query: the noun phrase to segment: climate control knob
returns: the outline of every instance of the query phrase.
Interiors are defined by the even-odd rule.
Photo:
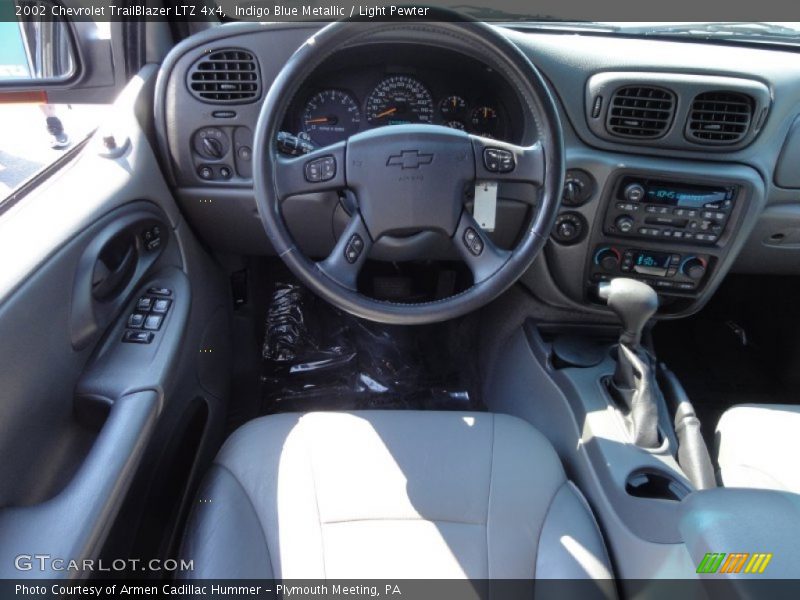
[[[619,265],[620,257],[619,252],[610,247],[599,249],[595,256],[595,263],[601,266],[606,271],[616,271]]]
[[[681,269],[682,273],[694,280],[698,280],[702,279],[706,271],[706,262],[698,257],[689,257],[683,263]]]
[[[620,215],[615,221],[615,225],[618,230],[623,233],[628,233],[633,229],[635,221],[631,216],[627,215]]]
[[[630,202],[638,202],[642,200],[645,194],[645,189],[641,184],[635,183],[631,183],[625,187],[624,192],[624,198]]]

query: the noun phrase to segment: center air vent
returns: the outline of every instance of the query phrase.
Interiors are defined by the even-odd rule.
[[[644,86],[627,86],[617,89],[612,97],[607,117],[606,125],[608,132],[618,137],[649,139],[661,137],[666,133],[672,121],[675,108],[675,97],[673,93],[663,88]]]
[[[735,143],[744,138],[750,128],[753,112],[753,101],[749,96],[737,92],[719,91],[712,91],[699,94],[693,101],[686,127],[686,134],[688,138],[699,143],[710,144],[726,144]]]
[[[188,86],[195,97],[207,102],[225,104],[245,103],[257,99],[260,94],[260,86],[258,66],[252,53],[239,49],[227,49],[213,52],[204,56],[193,65],[188,75]]]

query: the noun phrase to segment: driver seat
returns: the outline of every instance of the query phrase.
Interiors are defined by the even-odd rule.
[[[244,425],[227,440],[201,486],[182,547],[182,558],[194,560],[194,570],[182,576],[201,579],[260,578],[306,579],[485,578],[611,578],[611,567],[601,534],[583,495],[568,480],[553,448],[539,432],[521,419],[501,414],[415,411],[364,411],[343,413],[281,414],[259,418]]]

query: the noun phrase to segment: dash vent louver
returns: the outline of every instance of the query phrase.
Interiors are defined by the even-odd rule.
[[[608,111],[606,125],[608,132],[615,136],[628,138],[651,139],[663,136],[669,128],[673,119],[676,103],[674,94],[670,91],[662,88],[649,86],[626,86],[616,90],[611,99]]]
[[[754,104],[750,97],[742,93],[727,91],[711,91],[702,93],[696,96],[690,110],[686,130],[686,136],[694,142],[708,144],[732,144],[741,141],[747,134],[752,123]]]
[[[255,57],[251,52],[240,49],[226,49],[211,52],[195,62],[188,75],[188,85],[193,95],[203,101],[218,104],[229,104],[246,103],[256,100],[260,94],[260,80],[258,67]]]

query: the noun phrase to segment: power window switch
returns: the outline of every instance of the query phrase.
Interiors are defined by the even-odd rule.
[[[168,288],[160,287],[152,287],[147,290],[148,294],[157,296],[168,297],[172,295],[172,290]]]
[[[152,312],[155,313],[166,314],[171,304],[171,300],[165,299],[156,299],[152,306]]]
[[[134,313],[129,316],[127,325],[129,328],[138,329],[142,327],[145,321],[145,315],[141,313]]]
[[[149,297],[141,297],[137,303],[137,310],[145,312],[148,312],[152,309],[153,299]]]
[[[148,344],[152,341],[153,337],[153,333],[146,331],[142,331],[126,330],[123,336],[123,342],[127,343]]]
[[[160,329],[163,320],[163,316],[159,315],[148,315],[144,323],[144,329],[153,331]]]

